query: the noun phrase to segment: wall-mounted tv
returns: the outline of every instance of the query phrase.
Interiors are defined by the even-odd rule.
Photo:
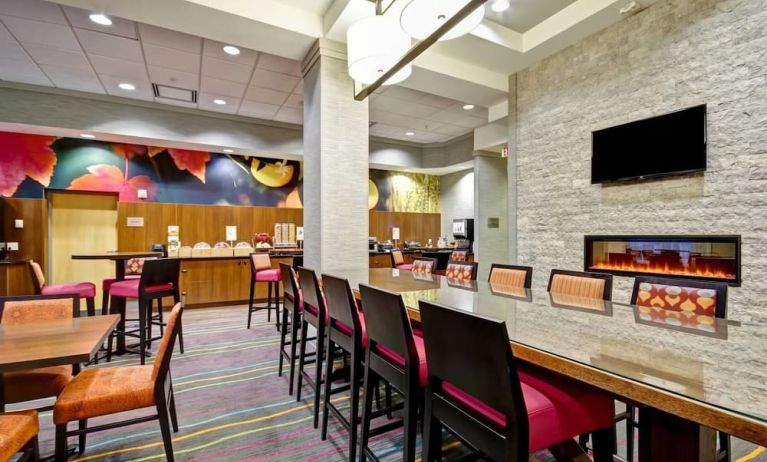
[[[592,132],[592,184],[617,181],[642,179],[704,171],[706,167],[706,105],[701,105],[662,115]]]

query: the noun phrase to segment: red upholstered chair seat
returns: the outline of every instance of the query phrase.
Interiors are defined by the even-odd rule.
[[[95,284],[88,282],[84,282],[80,283],[67,283],[46,285],[41,288],[41,295],[53,295],[76,294],[81,298],[91,298],[95,297],[96,288]]]
[[[419,336],[415,336],[413,337],[419,361],[419,384],[423,387],[427,386],[428,376],[428,371],[427,367],[425,347],[423,338]],[[405,368],[405,359],[397,353],[390,349],[380,344],[376,346],[378,352],[383,358],[400,367]]]
[[[367,330],[364,317],[360,315],[360,325],[362,332],[361,338],[363,347],[366,347],[368,339],[367,334]],[[336,320],[335,325],[341,332],[350,337],[352,336],[352,327],[340,321]]]
[[[401,264],[396,266],[396,269],[408,271],[411,271],[413,267],[413,265],[411,264]]]
[[[303,293],[299,288],[298,293],[298,307],[299,312],[303,311],[304,307]],[[284,296],[288,301],[293,302],[295,301],[293,295],[287,292],[285,292]]]
[[[255,273],[255,278],[256,282],[281,282],[281,273],[279,269],[267,269],[265,270],[260,270]]]
[[[139,287],[140,279],[126,279],[112,284],[110,290],[110,294],[117,297],[134,298],[138,298],[139,294]],[[169,290],[173,289],[173,284],[169,283],[166,284],[162,284],[146,287],[146,292],[150,293]]]
[[[575,435],[589,433],[597,429],[612,426],[614,417],[614,404],[611,397],[584,384],[580,384],[546,375],[540,376],[535,373],[520,371],[519,374],[529,421],[529,451],[534,452],[558,444],[571,438]],[[442,389],[445,395],[479,418],[501,429],[507,425],[505,415],[448,383],[443,381]]]
[[[102,279],[102,291],[107,292],[111,291],[110,290],[112,285],[117,282],[121,282],[122,280],[119,280],[115,278],[110,278],[106,279]],[[140,279],[140,275],[136,275],[132,276],[126,276],[123,280],[132,279]]]

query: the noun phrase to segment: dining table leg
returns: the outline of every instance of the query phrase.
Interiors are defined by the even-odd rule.
[[[116,347],[115,354],[122,355],[126,353],[126,337],[124,334],[126,327],[126,298],[120,297],[116,297],[112,299],[112,313],[121,315],[116,330],[122,333],[117,335],[116,336]]]
[[[118,281],[126,279],[125,278],[125,260],[117,259],[115,261],[115,277]]]
[[[641,407],[639,413],[639,462],[660,461],[691,462],[713,462],[717,461],[716,431],[710,428],[662,411],[648,407]]]

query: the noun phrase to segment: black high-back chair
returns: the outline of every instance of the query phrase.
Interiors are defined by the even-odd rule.
[[[423,301],[419,301],[429,375],[425,399],[423,461],[430,462],[441,460],[441,433],[443,426],[484,455],[495,461],[528,461],[530,451],[543,448],[530,446],[531,440],[539,444],[563,444],[577,435],[556,434],[555,423],[540,422],[550,415],[548,407],[558,405],[556,399],[546,403],[532,403],[532,409],[527,407],[524,388],[520,379],[509,339],[505,322]],[[611,461],[614,447],[612,424],[612,400],[605,394],[600,400],[602,405],[609,407],[601,413],[606,429],[594,433],[599,435],[599,449],[595,448],[595,461]],[[555,413],[559,417],[568,413],[566,408]],[[534,429],[528,415],[536,415]],[[555,434],[541,440],[539,434]],[[588,423],[581,425],[595,425],[588,419]],[[531,439],[531,432],[537,435]]]
[[[301,401],[302,381],[306,380],[314,390],[314,418],[313,422],[314,428],[318,428],[320,403],[322,374],[322,366],[324,358],[324,351],[327,320],[327,308],[315,271],[302,267],[298,269],[298,279],[303,296],[304,305],[301,327],[299,361],[297,383],[297,401]],[[317,330],[316,347],[313,360],[307,360],[306,343],[311,340],[308,336],[308,327],[309,323]],[[312,378],[304,369],[305,364],[315,363],[315,374]]]
[[[367,336],[364,319],[357,305],[354,295],[347,279],[340,278],[323,273],[322,279],[324,292],[326,296],[329,321],[326,334],[327,340],[325,350],[329,355],[338,348],[344,352],[349,354],[351,358],[349,383],[333,389],[331,385],[333,373],[333,360],[329,359],[325,361],[325,378],[323,400],[323,417],[321,429],[321,437],[324,441],[327,437],[327,432],[329,412],[333,414],[350,434],[349,455],[349,461],[353,462],[356,458],[357,442],[357,428],[359,424],[359,394],[363,374],[362,363]],[[331,401],[331,395],[350,390],[351,400],[348,420]]]
[[[290,362],[289,382],[289,395],[292,396],[294,387],[296,362],[299,358],[297,352],[298,336],[301,325],[301,319],[303,307],[303,298],[299,288],[297,276],[295,271],[291,265],[284,263],[280,263],[280,269],[284,293],[283,292],[282,320],[280,330],[280,349],[278,375],[282,376],[284,359]],[[290,332],[290,340],[286,340],[289,328]],[[290,347],[289,351],[285,350],[288,345]]]
[[[361,297],[368,338],[365,350],[364,383],[364,399],[362,415],[362,427],[360,439],[360,458],[363,462],[366,456],[372,454],[368,448],[369,438],[392,430],[404,425],[403,460],[410,462],[415,459],[415,450],[418,414],[418,406],[421,394],[421,388],[425,383],[425,368],[423,348],[423,340],[414,336],[406,308],[400,295],[360,283]],[[403,396],[404,402],[394,407],[405,408],[402,423],[394,422],[388,423],[371,430],[370,426],[372,418],[391,412],[392,408],[380,410],[374,416],[372,411],[373,393],[380,379],[389,384]]]

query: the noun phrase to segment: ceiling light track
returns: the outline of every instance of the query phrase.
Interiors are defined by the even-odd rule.
[[[439,28],[430,35],[414,45],[410,49],[400,60],[385,72],[374,82],[367,86],[363,86],[356,81],[354,81],[355,100],[362,101],[369,96],[401,70],[407,66],[453,28],[476,10],[484,5],[487,0],[471,0],[453,16],[445,21]],[[370,0],[376,2],[377,9],[382,0]],[[392,0],[387,9],[393,4],[396,0]]]

